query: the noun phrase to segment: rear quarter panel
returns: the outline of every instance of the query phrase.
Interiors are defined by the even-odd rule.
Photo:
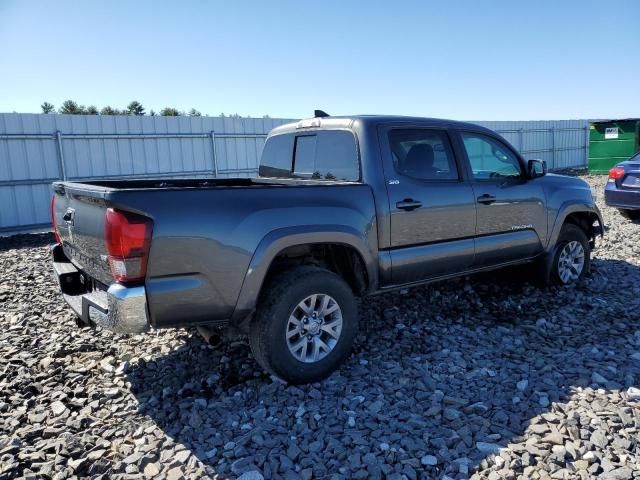
[[[266,272],[275,250],[267,249],[268,253],[254,259],[256,252],[265,250],[265,240],[269,244],[282,237],[271,232],[286,232],[291,229],[306,229],[306,235],[297,235],[296,242],[309,243],[320,237],[313,232],[323,231],[328,232],[323,238],[347,238],[340,235],[331,235],[331,231],[346,230],[359,239],[360,248],[368,250],[372,259],[377,253],[377,243],[375,209],[371,189],[363,184],[279,186],[140,191],[113,193],[110,200],[116,207],[120,202],[123,208],[137,211],[153,218],[154,228],[146,281],[149,308],[154,326],[163,327],[205,323],[232,318],[246,275],[259,269],[261,275]],[[256,295],[253,291],[243,303],[243,310],[255,306]],[[262,278],[253,274],[252,285],[261,285]]]

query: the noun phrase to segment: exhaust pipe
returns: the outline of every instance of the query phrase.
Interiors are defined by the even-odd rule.
[[[204,326],[197,326],[197,330],[206,342],[210,345],[215,347],[219,346],[222,342],[222,337],[218,331]]]

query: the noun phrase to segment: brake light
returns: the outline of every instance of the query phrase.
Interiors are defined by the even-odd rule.
[[[110,269],[113,277],[118,282],[127,282],[143,280],[145,276],[153,226],[153,222],[150,218],[140,215],[108,208],[105,215],[105,224],[104,235]]]
[[[625,174],[625,169],[621,167],[614,167],[609,170],[609,178],[612,179],[617,179],[615,180],[622,178]]]
[[[51,219],[53,231],[57,245],[58,244],[62,243],[61,240],[57,227],[55,219],[55,194],[52,195],[51,204]]]

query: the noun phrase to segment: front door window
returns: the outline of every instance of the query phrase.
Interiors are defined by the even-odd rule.
[[[471,167],[472,173],[474,180],[489,180],[509,178],[518,178],[522,177],[521,167],[517,157],[508,149],[498,141],[482,134],[464,132],[462,136],[464,144]]]

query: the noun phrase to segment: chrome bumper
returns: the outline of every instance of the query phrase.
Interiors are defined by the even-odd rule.
[[[146,303],[146,292],[144,286],[128,287],[118,284],[114,284],[106,291],[107,303],[107,311],[89,306],[89,317],[90,321],[102,327],[116,332],[132,334],[137,333],[141,333],[149,330],[149,326]]]
[[[67,259],[59,245],[55,245],[51,248],[53,260],[53,272],[65,300],[84,323],[90,325],[96,325],[119,333],[132,334],[141,333],[149,330],[150,326],[146,298],[145,286],[128,287],[118,284],[113,284],[106,290],[97,290],[87,291],[81,279],[82,273]]]

